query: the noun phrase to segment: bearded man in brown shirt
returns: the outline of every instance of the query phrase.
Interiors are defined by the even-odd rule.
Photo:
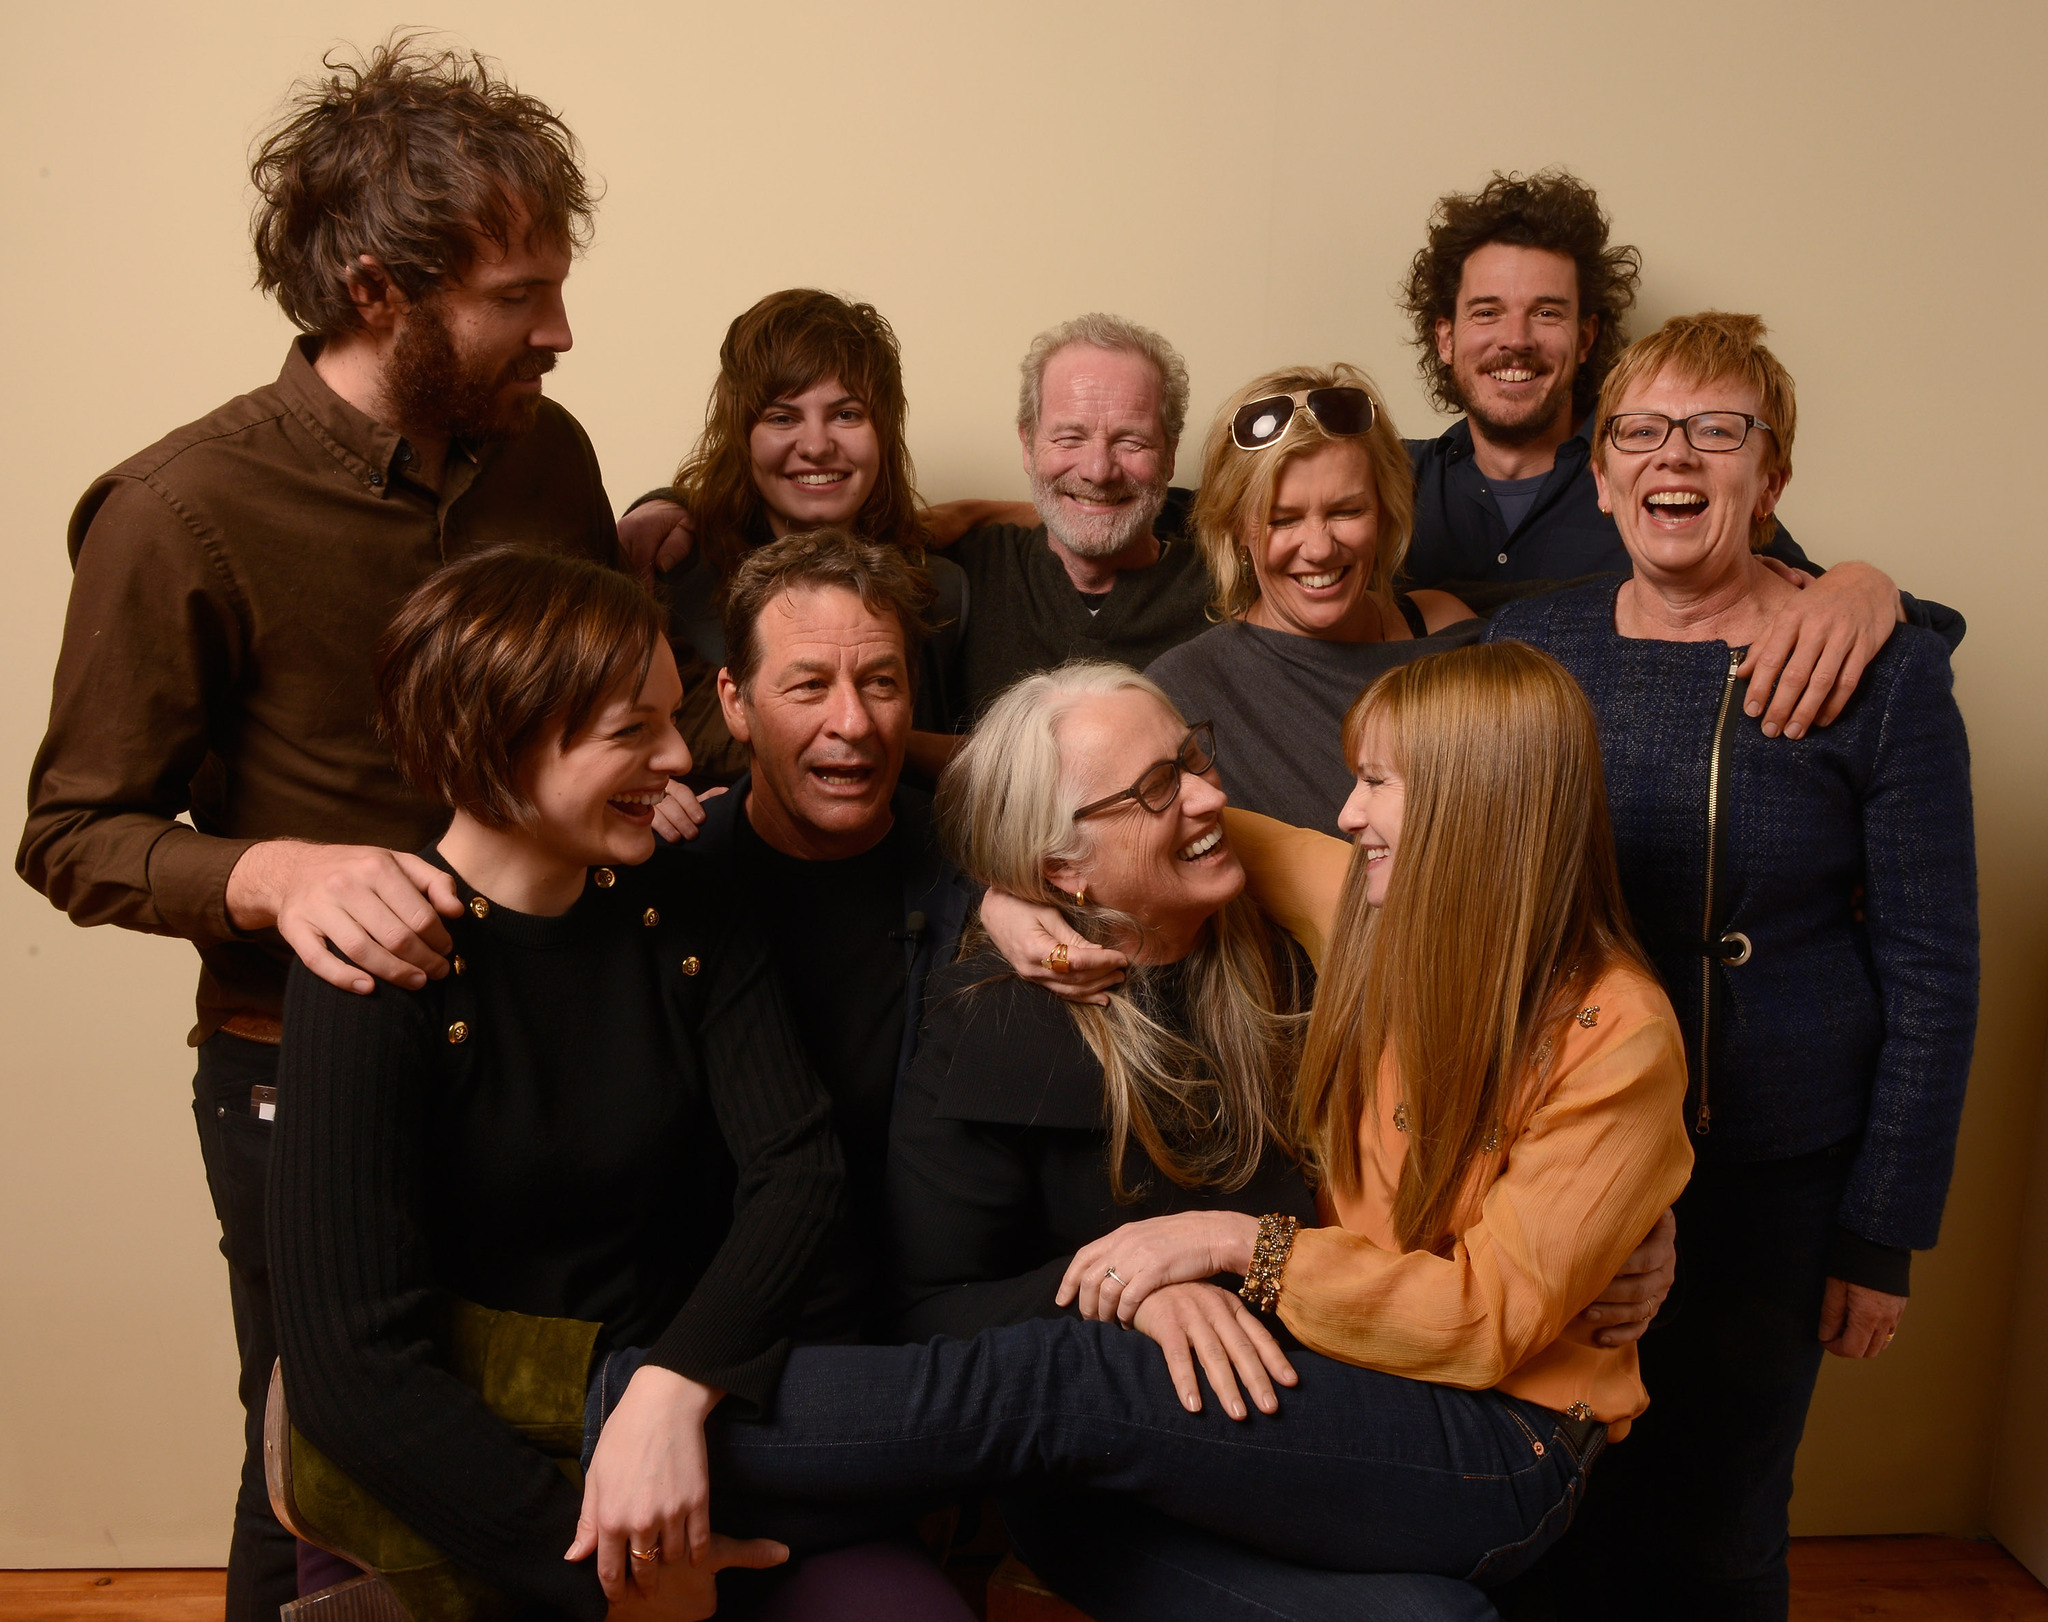
[[[253,160],[258,283],[302,330],[277,380],[172,433],[95,481],[76,508],[68,538],[75,571],[46,737],[35,761],[17,870],[79,924],[107,923],[190,939],[201,953],[194,1112],[228,1261],[248,1440],[229,1566],[229,1622],[268,1621],[297,1591],[293,1542],[270,1514],[262,1470],[261,1413],[274,1356],[263,1209],[283,986],[293,953],[333,983],[367,993],[372,975],[414,988],[448,972],[442,915],[460,910],[451,881],[410,853],[439,833],[446,815],[405,788],[374,729],[373,648],[395,605],[444,561],[489,545],[520,541],[617,562],[617,532],[589,440],[571,416],[541,395],[541,378],[571,344],[562,284],[590,232],[592,205],[574,138],[553,111],[497,78],[485,61],[396,38],[361,62],[337,62],[300,88]]]

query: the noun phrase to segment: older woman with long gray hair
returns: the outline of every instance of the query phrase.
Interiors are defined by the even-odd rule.
[[[1208,1209],[1316,1220],[1313,1193],[1280,1142],[1314,974],[1305,956],[1243,895],[1244,872],[1221,830],[1224,804],[1210,728],[1189,726],[1152,682],[1120,664],[1076,662],[1018,681],[995,702],[941,784],[939,810],[964,871],[980,881],[1058,908],[1076,931],[1124,950],[1134,964],[1124,988],[1098,1005],[1067,1002],[1014,976],[984,935],[970,934],[962,959],[934,979],[918,1056],[899,1093],[892,1122],[889,1177],[904,1339],[958,1336],[1064,1312],[1057,1296],[1075,1252],[1132,1219]],[[1216,1617],[1485,1618],[1494,1613],[1477,1588],[1444,1577],[1342,1573],[1301,1569],[1202,1533],[1122,1498],[1079,1492],[1010,1502],[1003,1511],[1021,1551],[1044,1578],[1104,1622],[1201,1614]],[[1237,1295],[1210,1282],[1184,1282],[1153,1293],[1135,1320],[1161,1346],[1183,1405],[1202,1408],[1197,1364],[1233,1418],[1248,1414],[1239,1385],[1266,1414],[1293,1373],[1277,1342]]]

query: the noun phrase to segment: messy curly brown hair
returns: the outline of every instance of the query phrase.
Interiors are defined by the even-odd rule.
[[[706,411],[704,429],[672,480],[676,498],[692,515],[699,547],[721,581],[729,579],[766,519],[766,503],[754,482],[750,436],[769,404],[803,393],[821,381],[835,379],[865,406],[876,430],[881,464],[873,489],[846,527],[865,539],[901,548],[922,564],[926,538],[905,437],[906,403],[898,343],[889,322],[871,305],[815,289],[790,289],[768,295],[732,322],[720,350],[720,367]]]
[[[349,291],[360,255],[374,255],[404,297],[416,302],[469,267],[482,240],[504,251],[523,215],[528,240],[580,252],[590,239],[596,197],[581,167],[581,147],[556,112],[502,80],[482,55],[426,45],[420,34],[394,34],[362,61],[331,53],[322,59],[326,74],[299,83],[275,126],[260,140],[250,166],[258,198],[252,221],[259,287],[306,333],[334,337],[360,324]]]
[[[1573,417],[1582,418],[1592,409],[1605,376],[1627,343],[1623,322],[1636,297],[1641,268],[1640,252],[1632,245],[1609,245],[1610,221],[1592,188],[1559,167],[1528,174],[1496,172],[1479,193],[1445,195],[1432,213],[1427,242],[1411,264],[1401,303],[1413,320],[1419,370],[1435,404],[1452,413],[1465,411],[1451,368],[1438,354],[1436,322],[1454,319],[1465,261],[1476,249],[1494,243],[1537,248],[1569,257],[1576,266],[1580,315],[1599,318],[1594,347],[1578,369],[1573,390]]]

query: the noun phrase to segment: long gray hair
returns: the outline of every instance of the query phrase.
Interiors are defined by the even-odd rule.
[[[1136,1197],[1123,1172],[1132,1137],[1161,1172],[1180,1187],[1240,1188],[1250,1179],[1287,1113],[1281,1096],[1298,1062],[1306,999],[1294,956],[1284,949],[1252,901],[1240,894],[1221,909],[1183,969],[1190,1032],[1184,1036],[1162,1020],[1154,970],[1135,964],[1106,1007],[1070,1002],[1066,1006],[1103,1069],[1111,1186],[1119,1201]],[[1059,729],[1067,714],[1084,699],[1141,691],[1179,720],[1176,708],[1158,686],[1128,667],[1107,662],[1075,661],[1017,681],[996,700],[941,779],[937,797],[940,820],[962,871],[985,885],[1058,910],[1085,939],[1128,945],[1143,936],[1140,920],[1092,902],[1082,905],[1050,883],[1047,864],[1084,859],[1093,847],[1092,829],[1073,818],[1081,799],[1073,774],[1063,769]],[[976,924],[965,947],[970,951],[985,938]]]

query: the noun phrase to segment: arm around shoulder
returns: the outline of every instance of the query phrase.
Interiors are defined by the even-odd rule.
[[[1232,808],[1224,811],[1226,838],[1246,870],[1249,893],[1273,921],[1295,938],[1319,971],[1353,853],[1347,842],[1315,831],[1298,828],[1257,813]]]

